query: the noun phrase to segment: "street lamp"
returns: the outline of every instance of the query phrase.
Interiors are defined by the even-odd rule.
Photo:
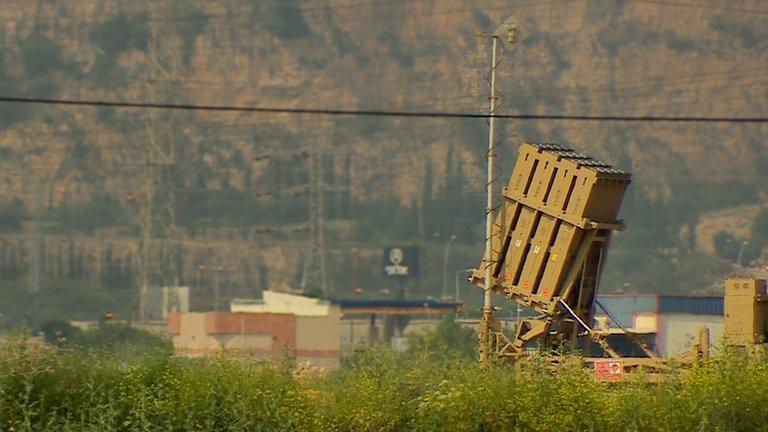
[[[737,261],[737,265],[740,269],[742,267],[741,262],[744,246],[748,245],[748,241],[742,241],[740,247]]]
[[[458,303],[460,302],[459,289],[459,274],[472,274],[474,270],[475,269],[462,269],[464,270],[459,270],[455,272],[455,296],[454,300],[457,304]],[[455,318],[458,319],[458,311],[455,315]]]
[[[744,246],[748,245],[748,241],[743,241],[741,242],[737,261],[737,276],[741,276],[742,263],[741,265],[741,263]]]
[[[738,242],[740,243],[738,255],[737,260],[737,276],[739,276],[739,271],[742,267],[741,261],[742,259],[744,247],[745,246],[749,244],[749,242],[745,240]],[[732,243],[733,239],[729,238],[724,241],[727,243]]]
[[[353,256],[352,259],[352,286],[353,290],[359,289],[358,278],[358,262],[359,258],[358,254],[358,250],[355,246],[351,250]]]
[[[494,166],[496,139],[496,111],[498,107],[498,96],[496,90],[497,53],[499,48],[506,41],[511,47],[517,41],[519,30],[516,17],[510,17],[490,34],[479,33],[478,36],[488,37],[492,38],[492,60],[490,72],[490,92],[489,99],[490,103],[489,116],[489,135],[487,153],[486,214],[486,238],[484,266],[485,274],[483,314],[483,319],[481,323],[480,333],[484,337],[490,337],[490,324],[493,318],[493,312],[492,289],[493,285],[492,246],[494,213],[493,186],[495,179]],[[488,361],[488,350],[481,347],[480,354],[480,360],[484,362]],[[483,344],[489,342],[485,340]]]
[[[474,269],[464,269],[460,270],[455,271],[455,296],[454,300],[458,303],[460,301],[459,290],[459,277],[457,277],[461,274],[472,274],[474,271]]]
[[[446,298],[448,279],[448,263],[450,248],[452,243],[457,237],[456,235],[452,235],[448,241],[445,250],[444,256],[443,283],[441,299],[445,299]]]

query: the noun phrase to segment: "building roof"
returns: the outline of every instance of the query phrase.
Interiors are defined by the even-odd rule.
[[[599,295],[597,299],[600,305],[596,305],[596,315],[606,315],[600,306],[601,304],[617,320],[624,326],[629,328],[639,326],[636,320],[639,315],[651,315],[656,316],[666,314],[676,314],[706,316],[724,316],[723,296],[694,296],[647,294],[630,294],[628,295]],[[609,326],[614,326],[614,322],[609,322]]]
[[[666,313],[675,313],[699,315],[717,315],[722,316],[724,313],[724,298],[721,296],[659,296],[659,311]]]
[[[384,315],[435,314],[454,313],[461,310],[462,303],[437,301],[424,299],[378,299],[374,300],[358,299],[338,299],[330,301],[300,295],[271,291],[263,291],[263,299],[236,299],[231,302],[230,311],[234,313],[289,313],[301,316],[328,316],[331,307],[340,308],[343,313],[352,314],[374,313]]]
[[[378,299],[374,300],[358,299],[337,299],[332,303],[339,305],[344,313],[370,313],[393,314],[428,314],[451,313],[461,310],[462,303],[450,302],[442,302],[433,300],[405,299]]]
[[[301,316],[327,316],[330,312],[331,303],[321,299],[293,294],[266,290],[263,293],[263,299],[236,299],[231,302],[230,311],[235,313],[239,312],[256,313],[289,313]]]
[[[696,296],[649,294],[630,294],[628,295],[599,295],[598,299],[611,313],[642,312],[669,313],[699,315],[715,315],[722,316],[724,312],[724,296]]]

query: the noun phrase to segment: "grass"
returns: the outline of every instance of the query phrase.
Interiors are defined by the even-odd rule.
[[[440,358],[420,352],[402,354],[384,350],[363,351],[345,359],[341,368],[327,375],[294,376],[291,363],[261,362],[253,359],[222,357],[199,359],[175,358],[161,351],[125,360],[114,354],[36,345],[18,341],[4,345],[0,362],[0,430],[15,431],[57,430],[62,431],[311,431],[397,431],[401,430],[464,431],[518,430],[532,431],[699,430],[739,431],[768,430],[768,366],[763,362],[751,362],[732,356],[714,358],[694,370],[674,372],[655,384],[640,374],[623,383],[594,383],[590,372],[573,362],[552,373],[535,361],[519,370],[502,364],[483,367],[459,354]]]

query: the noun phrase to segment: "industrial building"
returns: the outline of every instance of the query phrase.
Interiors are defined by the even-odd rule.
[[[273,291],[264,291],[262,299],[234,299],[228,312],[208,312],[172,313],[169,319],[169,329],[175,352],[180,355],[201,356],[225,352],[251,355],[268,358],[275,358],[289,353],[301,361],[307,361],[315,365],[332,366],[338,362],[342,347],[352,348],[374,344],[381,340],[391,340],[395,349],[404,347],[404,335],[436,325],[442,314],[454,314],[461,309],[459,303],[447,303],[428,300],[365,300],[357,299],[332,301]]]
[[[340,307],[323,300],[265,290],[262,300],[234,300],[230,312],[209,312],[175,313],[170,316],[169,327],[175,352],[180,355],[201,356],[225,352],[244,354],[268,358],[278,358],[287,354],[294,356],[299,361],[306,361],[318,366],[335,366],[340,356]]]
[[[599,326],[620,330],[619,326],[606,314],[605,309],[626,329],[639,334],[647,334],[650,347],[660,356],[669,357],[690,350],[698,337],[701,327],[708,327],[710,334],[711,344],[715,349],[722,345],[724,326],[724,301],[722,296],[683,296],[652,294],[632,294],[628,295],[599,295],[595,318]]]
[[[460,304],[425,300],[381,299],[376,300],[352,299],[332,301],[273,291],[264,291],[262,299],[235,299],[227,312],[187,312],[170,314],[168,327],[176,354],[198,356],[220,353],[241,353],[273,359],[288,353],[300,360],[319,365],[336,365],[343,349],[353,349],[385,341],[395,348],[404,348],[405,336],[433,327],[447,314],[451,315],[462,309]],[[640,335],[658,355],[668,357],[690,350],[703,326],[709,328],[712,347],[721,346],[724,326],[724,302],[722,296],[678,296],[655,294],[599,295],[595,315],[596,327],[619,334],[625,329]]]

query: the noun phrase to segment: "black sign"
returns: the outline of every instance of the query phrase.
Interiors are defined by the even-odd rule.
[[[384,276],[397,277],[414,277],[418,275],[418,247],[385,247],[383,253],[383,272]]]

